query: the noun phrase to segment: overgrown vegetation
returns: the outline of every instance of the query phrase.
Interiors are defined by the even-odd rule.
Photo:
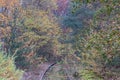
[[[50,73],[49,77],[51,80],[64,79],[64,80],[72,76],[71,78],[77,80],[106,80],[113,79],[117,80],[120,76],[120,19],[120,0],[49,0],[51,1],[45,0],[33,0],[25,2],[21,0],[11,0],[9,3],[9,0],[0,0],[0,35],[0,39],[2,43],[2,49],[5,53],[5,56],[1,51],[0,55],[1,59],[1,65],[8,64],[7,59],[10,65],[6,65],[0,68],[5,70],[10,68],[11,70],[11,74],[5,77],[13,76],[16,80],[20,77],[15,77],[12,72],[15,72],[15,64],[19,68],[24,70],[31,67],[31,65],[34,66],[44,62],[54,62],[61,63],[57,69],[59,69],[57,74]],[[65,71],[61,66],[65,64],[70,68]],[[22,73],[18,71],[15,75]],[[57,73],[53,69],[53,73]],[[57,76],[56,77],[51,78],[51,76]],[[14,58],[10,56],[15,56]],[[60,75],[63,73],[62,77]]]
[[[22,76],[23,72],[24,71],[18,70],[17,70],[15,65],[14,64],[14,57],[12,57],[5,55],[5,53],[1,51],[0,52],[0,80],[20,80]]]
[[[94,72],[95,74],[93,75],[100,75],[98,76],[102,77],[107,80],[108,79],[111,77],[118,76],[119,76],[119,72],[116,71],[119,71],[119,66],[120,62],[119,64],[120,57],[119,59],[120,53],[119,55],[120,43],[119,31],[118,27],[113,27],[111,28],[110,28],[106,30],[101,30],[97,32],[93,32],[90,34],[86,35],[86,38],[79,39],[80,43],[80,45],[77,45],[77,49],[79,50],[81,58],[81,60],[83,64],[86,68],[87,69]]]

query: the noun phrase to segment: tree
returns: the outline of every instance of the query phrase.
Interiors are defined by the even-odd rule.
[[[34,59],[42,57],[43,58],[44,56],[44,58],[49,60],[50,57],[54,59],[57,55],[60,55],[59,50],[60,44],[58,40],[58,38],[59,38],[61,34],[61,30],[57,23],[57,21],[53,14],[47,12],[43,10],[35,9],[34,10],[34,11],[31,9],[26,8],[23,12],[21,16],[23,17],[24,21],[24,29],[23,33],[17,40],[20,42],[24,42],[24,45],[20,48],[25,49],[29,50],[27,52],[23,52],[22,56],[26,57],[27,59],[31,61],[32,64],[34,60]],[[49,18],[49,14],[51,15]],[[39,62],[41,62],[40,59]],[[50,56],[51,55],[53,56]]]
[[[76,45],[76,50],[79,51],[79,58],[80,58],[83,65],[88,72],[87,73],[91,74],[92,71],[92,74],[97,76],[105,80],[112,78],[116,78],[114,77],[117,76],[119,77],[119,73],[114,70],[118,69],[114,67],[120,66],[119,65],[119,61],[120,59],[118,57],[120,56],[119,53],[119,22],[119,17],[120,17],[119,13],[119,9],[116,7],[120,6],[118,4],[119,1],[115,0],[117,1],[110,0],[112,1],[101,0],[99,3],[99,1],[85,0],[89,2],[84,3],[88,6],[92,5],[99,4],[97,8],[95,11],[94,17],[91,21],[91,22],[88,32],[87,30],[83,30],[83,33],[79,32],[77,36],[76,34],[75,40],[76,38],[75,47]],[[74,11],[76,11],[80,8],[76,8],[78,9]],[[115,76],[114,74],[115,72]]]
[[[18,6],[18,1],[16,0],[9,1],[7,0],[1,0],[1,4],[0,2],[1,6],[1,13],[0,13],[2,18],[1,19],[1,25],[0,23],[1,27],[1,30],[3,35],[2,39],[4,40],[4,48],[6,49],[7,53],[9,53],[13,54],[14,53],[11,48],[11,51],[9,51],[11,46],[12,46],[11,42],[15,43],[13,42],[15,38],[16,37],[14,33],[15,33],[16,25],[16,17],[17,17],[15,13],[17,10],[16,6],[17,8]],[[10,42],[11,45],[9,45]]]
[[[9,26],[9,32],[7,32],[4,30],[6,33],[4,37],[1,37],[4,39],[4,43],[6,50],[9,54],[17,56],[15,59],[16,65],[18,66],[23,65],[23,67],[26,63],[27,61],[27,65],[29,63],[33,63],[34,60],[39,62],[42,62],[39,60],[35,60],[37,57],[37,59],[43,57],[43,55],[45,55],[44,57],[48,56],[49,57],[48,55],[52,55],[50,56],[54,59],[57,56],[55,55],[59,55],[59,52],[57,51],[61,51],[59,49],[60,46],[57,44],[60,44],[58,40],[61,34],[61,30],[57,23],[57,20],[52,13],[52,10],[57,8],[56,7],[55,3],[56,4],[54,0],[51,0],[51,2],[54,2],[54,5],[53,5],[45,0],[39,2],[39,5],[34,6],[34,5],[38,3],[35,2],[35,4],[32,1],[31,5],[26,4],[22,3],[24,4],[20,6],[16,6],[16,3],[9,8],[8,9],[10,12],[9,17],[10,15],[9,20],[7,17],[7,23],[4,24],[5,27],[5,25]],[[47,3],[48,7],[43,10],[43,9]],[[37,7],[40,7],[40,5],[43,7],[42,9]],[[26,5],[27,6],[25,9],[23,5]],[[25,2],[28,3],[28,1]],[[24,61],[25,63],[25,64],[23,63]],[[44,3],[45,5],[42,4]],[[3,29],[2,27],[1,29]],[[6,8],[6,5],[5,6]],[[34,7],[31,7],[32,6]]]

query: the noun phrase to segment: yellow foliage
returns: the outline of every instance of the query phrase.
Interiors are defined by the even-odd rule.
[[[5,56],[1,51],[0,53],[0,80],[2,79],[3,80],[21,80],[19,79],[23,76],[22,75],[23,72],[19,70],[16,70],[16,68],[14,64],[14,58],[12,57],[13,58]]]
[[[22,38],[29,38],[29,41],[32,41],[35,45],[37,42],[38,46],[46,45],[44,44],[48,43],[49,40],[56,40],[55,38],[59,37],[61,35],[59,34],[61,30],[60,31],[60,27],[59,29],[57,22],[56,24],[53,19],[49,19],[48,13],[44,11],[40,10],[33,10],[35,11],[31,10],[26,10],[25,12],[24,10],[24,15],[23,15],[25,19],[25,25],[27,29],[27,31],[23,34]]]

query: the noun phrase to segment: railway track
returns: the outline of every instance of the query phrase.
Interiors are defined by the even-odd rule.
[[[28,71],[24,73],[21,79],[22,80],[43,80],[45,74],[50,68],[56,64],[55,62],[51,63],[52,62],[44,62],[46,63],[41,63],[43,64],[39,65],[38,69],[37,67],[34,71]]]

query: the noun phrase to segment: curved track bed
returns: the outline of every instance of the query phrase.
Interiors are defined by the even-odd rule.
[[[39,65],[39,67],[32,71],[28,71],[23,74],[23,76],[21,80],[43,80],[45,74],[50,68],[56,64],[55,62],[52,63],[48,62],[44,62],[46,63],[41,63],[43,64]]]

